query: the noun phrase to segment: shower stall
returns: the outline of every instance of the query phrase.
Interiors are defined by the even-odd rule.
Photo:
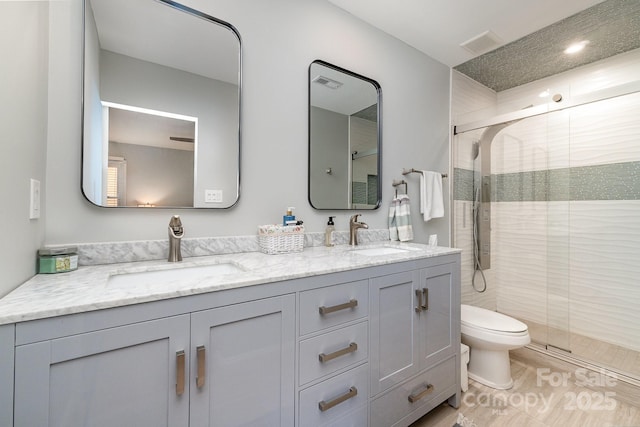
[[[502,312],[528,324],[534,346],[592,365],[605,368],[640,384],[640,195],[640,82],[636,81],[574,97],[558,94],[547,102],[480,120],[456,123],[452,145],[454,172],[453,243],[463,250],[462,302]]]

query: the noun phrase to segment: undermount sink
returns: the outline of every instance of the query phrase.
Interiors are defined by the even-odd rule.
[[[188,267],[182,267],[160,270],[137,272],[124,273],[111,275],[108,280],[108,286],[121,285],[159,285],[180,280],[204,279],[245,272],[245,270],[232,263],[221,263],[216,264]]]
[[[390,255],[404,253],[411,251],[408,249],[399,248],[393,247],[374,247],[376,248],[356,249],[355,248],[354,253],[361,255],[372,256],[386,255]]]

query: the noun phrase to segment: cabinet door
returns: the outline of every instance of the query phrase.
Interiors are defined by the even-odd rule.
[[[191,426],[293,426],[294,418],[295,295],[286,295],[199,312],[192,315]]]
[[[14,354],[15,328],[14,324],[0,325],[0,384],[3,384],[0,388],[0,426],[9,426],[13,425],[13,392],[14,370]]]
[[[422,305],[423,309],[420,313],[420,326],[423,331],[420,335],[421,356],[422,360],[421,369],[429,367],[452,354],[454,350],[454,332],[452,311],[453,293],[453,264],[445,264],[421,270],[420,290],[423,294],[422,299]]]
[[[419,335],[419,314],[415,311],[419,303],[415,292],[418,288],[420,280],[420,272],[416,270],[370,279],[370,354],[371,376],[370,387],[372,396],[400,382],[418,372],[420,365],[419,349],[417,344]]]
[[[130,426],[134,427],[183,426],[188,425],[188,384],[183,395],[177,395],[178,365],[177,352],[188,351],[189,337],[189,315],[184,315],[20,346],[16,347],[15,372],[15,426]],[[188,358],[185,358],[184,370],[188,369]]]

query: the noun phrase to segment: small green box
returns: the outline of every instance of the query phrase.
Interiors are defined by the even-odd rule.
[[[53,273],[59,273],[72,271],[78,269],[78,262],[77,247],[66,247],[64,248],[42,249],[38,250],[38,273],[48,274]]]

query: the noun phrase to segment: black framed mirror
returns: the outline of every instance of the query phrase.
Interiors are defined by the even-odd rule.
[[[379,208],[381,199],[381,87],[376,81],[321,60],[316,60],[310,64],[308,85],[309,97],[309,118],[308,199],[314,209],[335,210],[355,209],[360,210]]]
[[[82,192],[91,203],[103,207],[228,208],[236,204],[239,197],[240,159],[241,39],[233,26],[209,15],[170,0],[84,0],[83,127]]]

